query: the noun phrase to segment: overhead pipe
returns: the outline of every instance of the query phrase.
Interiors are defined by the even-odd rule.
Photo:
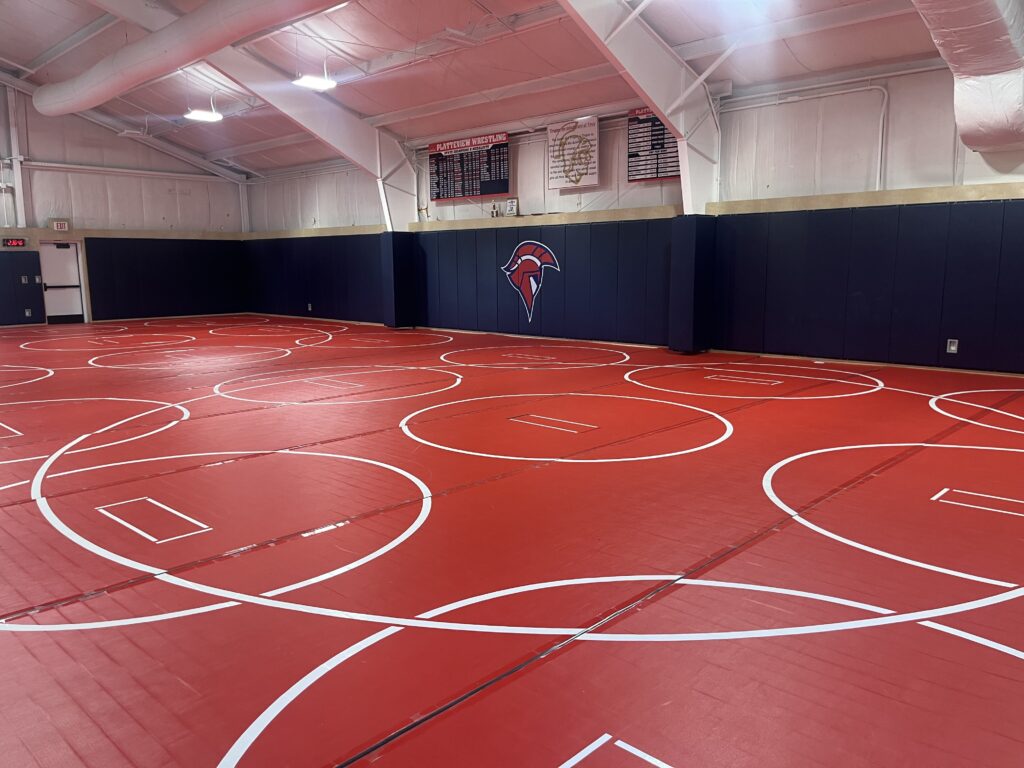
[[[196,10],[110,55],[72,79],[42,86],[33,94],[33,103],[37,111],[48,116],[65,115],[92,109],[147,82],[188,65],[259,31],[288,22],[337,5],[323,0],[210,0]]]

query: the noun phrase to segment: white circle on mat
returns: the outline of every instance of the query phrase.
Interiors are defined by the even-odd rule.
[[[118,364],[107,362],[99,362],[113,358],[135,356],[150,352],[150,350],[138,350],[105,354],[89,359],[88,364],[92,367],[141,370],[168,370],[180,368],[186,365],[202,365],[243,364],[253,362],[264,362],[282,358],[291,354],[291,350],[273,347],[235,346],[210,346],[163,350],[152,350],[155,354],[180,356],[179,359],[158,360],[151,363],[130,363]],[[204,359],[203,352],[215,352],[225,349],[255,350],[240,355],[228,356],[215,356]]]
[[[933,397],[929,400],[929,407],[940,414],[961,422],[967,423],[985,428],[1019,434],[1024,434],[1024,415],[1016,414],[994,407],[956,399],[965,396],[976,394],[1007,393],[1024,393],[1024,389],[982,389],[980,390],[969,390],[950,393]],[[941,405],[942,402],[952,402],[972,408],[981,409],[994,414],[1021,422],[1020,429],[992,424],[988,424],[955,414],[943,409]]]
[[[825,368],[762,363],[696,363],[650,366],[631,370],[624,375],[625,380],[638,386],[653,390],[682,395],[728,399],[784,400],[818,400],[860,396],[874,393],[885,387],[884,381],[860,372],[834,370]],[[735,395],[678,389],[646,383],[637,379],[638,374],[654,370],[673,370],[684,371],[708,371],[729,377],[740,378],[745,374],[749,376],[771,376],[845,385],[856,388],[853,392],[825,395],[771,395],[764,382],[752,379],[746,384],[759,389],[748,395]],[[739,366],[780,369],[784,371],[751,371]],[[835,375],[859,377],[865,381],[854,381],[836,378]],[[790,372],[803,370],[820,375],[807,375]],[[830,378],[819,374],[834,374]]]
[[[0,389],[26,385],[37,382],[55,375],[55,371],[51,369],[42,367],[11,364],[1,364],[0,369],[12,369],[17,371],[21,370],[29,372],[37,372],[40,371],[44,372],[42,376],[31,377],[31,373],[29,377],[22,381],[18,381],[0,384]]]
[[[762,487],[765,494],[775,505],[803,526],[837,542],[862,551],[911,566],[967,580],[1003,587],[1016,588],[1017,584],[944,567],[905,557],[889,551],[874,547],[838,534],[806,519],[779,496],[774,487],[775,478],[779,471],[787,466],[814,456],[860,450],[899,448],[917,448],[933,450],[951,450],[990,451],[1006,453],[1024,453],[1024,448],[1009,448],[929,443],[881,443],[843,446],[813,450],[786,458],[772,466],[763,476]]]
[[[508,460],[587,464],[598,463],[618,463],[662,459],[694,453],[712,448],[728,439],[733,433],[733,425],[721,415],[700,407],[660,400],[622,395],[587,393],[522,393],[476,397],[429,406],[406,416],[400,423],[401,430],[410,438],[420,443],[449,452],[479,457]],[[431,441],[415,434],[411,422],[420,415],[440,409],[465,403],[517,398],[542,398],[575,397],[604,398],[650,403],[677,409],[684,409],[709,416],[721,423],[723,429],[721,434],[714,439],[697,446],[657,454],[591,459],[578,459],[558,457],[512,455],[464,449]]]
[[[617,365],[630,361],[630,356],[625,352],[597,347],[574,345],[516,345],[475,348],[451,351],[443,354],[440,359],[446,363],[465,367],[519,370],[566,370],[605,367]],[[594,362],[567,360],[562,361],[543,355],[534,355],[524,354],[514,350],[565,350],[568,349],[602,353],[618,356],[619,359],[603,362]],[[483,363],[459,362],[455,357],[472,353],[497,350],[508,351],[511,355],[501,355],[507,358],[505,362],[491,362]]]
[[[125,333],[121,334],[90,336],[89,346],[53,347],[44,347],[32,346],[75,339],[80,337],[58,337],[27,342],[21,345],[22,349],[33,351],[62,352],[94,352],[103,350],[103,348],[120,350],[139,349],[188,343],[197,339],[193,336],[174,334],[156,334],[144,333],[140,334]],[[152,340],[121,344],[122,340],[147,339]]]
[[[320,406],[359,405],[423,397],[453,389],[462,382],[462,375],[441,369],[400,366],[378,366],[338,365],[286,370],[267,373],[258,373],[229,380],[215,385],[214,392],[222,397],[245,402],[281,405],[307,405]],[[367,399],[302,401],[266,399],[250,396],[242,396],[242,393],[262,388],[268,388],[290,384],[316,384],[327,380],[326,387],[335,386],[329,381],[339,376],[354,378],[361,376],[405,371],[427,371],[451,377],[451,381],[428,391],[396,396]],[[295,374],[307,374],[278,382],[277,377],[287,377]],[[344,397],[346,392],[340,387],[335,397]],[[307,375],[315,371],[334,371],[317,375]],[[233,385],[246,385],[233,389],[229,387]],[[324,397],[330,396],[325,388]],[[359,394],[350,390],[347,394]],[[267,381],[270,376],[275,378]]]

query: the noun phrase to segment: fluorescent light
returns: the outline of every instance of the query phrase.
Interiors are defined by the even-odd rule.
[[[184,115],[185,119],[202,122],[213,123],[221,121],[224,117],[221,113],[211,110],[192,109]]]
[[[311,75],[306,74],[293,81],[293,85],[317,91],[326,91],[335,88],[337,84],[334,80],[325,76]]]

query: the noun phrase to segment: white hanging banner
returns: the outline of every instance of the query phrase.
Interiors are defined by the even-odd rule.
[[[561,189],[594,186],[599,183],[598,172],[599,134],[598,119],[593,116],[548,127],[548,189]]]

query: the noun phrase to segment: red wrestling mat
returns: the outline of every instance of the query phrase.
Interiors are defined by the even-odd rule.
[[[1024,752],[1024,502],[1024,382],[1015,377],[718,354],[687,358],[656,349],[249,316],[176,319],[44,329],[0,329],[0,742],[6,766],[373,766],[603,767],[1020,766]]]

